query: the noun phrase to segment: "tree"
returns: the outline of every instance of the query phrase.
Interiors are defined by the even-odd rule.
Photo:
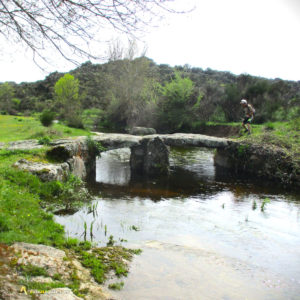
[[[69,126],[76,127],[82,127],[82,123],[80,115],[80,110],[81,106],[79,96],[79,81],[69,74],[65,74],[64,76],[59,79],[56,83],[54,87],[55,95],[57,102],[59,109],[60,107],[61,117],[66,121]]]
[[[34,54],[34,58],[38,57],[46,59],[43,54],[43,50],[51,48],[57,51],[65,58],[75,63],[74,55],[84,56],[90,58],[96,58],[89,49],[89,43],[99,38],[99,30],[110,29],[131,35],[141,29],[144,25],[148,25],[153,17],[162,15],[162,12],[175,12],[167,7],[166,5],[173,0],[140,0],[136,1],[128,0],[104,0],[100,1],[82,0],[0,0],[0,34],[7,40],[24,44],[30,48]],[[66,49],[71,50],[68,55]]]
[[[154,126],[154,121],[153,112],[156,108],[156,91],[157,83],[155,71],[150,67],[151,61],[144,57],[140,57],[133,60],[127,59],[113,62],[111,65],[110,75],[108,79],[110,87],[107,92],[108,105],[107,110],[107,116],[109,124],[115,126],[114,130],[122,130],[136,126]]]
[[[18,100],[13,98],[14,96],[14,88],[8,83],[4,83],[0,85],[0,110],[1,112],[10,114],[14,113],[13,108],[16,101],[21,102]]]
[[[192,98],[194,91],[194,84],[191,79],[187,77],[184,79],[178,71],[174,73],[176,77],[169,82],[165,83],[165,85],[160,87],[163,98],[161,100],[159,104],[160,114],[160,120],[163,125],[164,129],[168,129],[174,131],[180,130],[186,126],[190,126],[193,116],[193,107],[198,106],[201,99],[200,95],[197,100],[195,104]]]

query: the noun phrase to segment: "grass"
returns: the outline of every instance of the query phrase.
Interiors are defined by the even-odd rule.
[[[264,145],[274,148],[280,149],[284,151],[288,154],[294,156],[299,155],[300,143],[300,118],[299,118],[289,122],[269,122],[265,124],[259,125],[252,125],[252,136],[244,135],[237,140],[248,142],[253,144],[257,144]]]
[[[72,247],[82,264],[82,265],[90,269],[93,276],[98,283],[104,283],[111,270],[115,272],[116,277],[127,276],[129,269],[127,262],[131,261],[134,255],[139,255],[143,251],[140,249],[130,249],[120,246],[114,246],[98,248],[92,249],[92,251],[85,251],[80,247]]]
[[[140,254],[141,250],[132,250],[117,246],[92,249],[92,245],[89,241],[81,242],[76,239],[66,238],[64,227],[54,221],[53,215],[43,210],[41,204],[53,202],[71,198],[74,203],[73,195],[78,193],[70,193],[71,190],[76,192],[76,187],[81,184],[72,176],[66,183],[56,182],[41,182],[39,178],[27,172],[21,171],[12,167],[15,162],[21,159],[37,162],[51,162],[47,156],[47,147],[40,149],[7,151],[9,150],[0,150],[0,243],[10,245],[16,242],[23,242],[53,246],[68,251],[74,252],[83,265],[91,269],[91,273],[97,282],[101,283],[105,281],[110,271],[114,271],[117,276],[126,276],[128,272],[128,266],[124,260],[131,261],[133,254]],[[33,118],[24,117],[0,116],[0,141],[5,142],[31,138],[40,138],[43,144],[56,137],[77,136],[90,135],[88,131],[70,128],[57,124],[49,129],[41,126],[39,122]],[[29,290],[46,290],[58,287],[68,286],[78,295],[83,295],[84,291],[79,290],[80,282],[75,269],[72,275],[71,283],[67,285],[61,281],[61,275],[55,274],[52,278],[56,282],[48,283],[39,283],[28,279],[35,276],[47,276],[46,270],[30,265],[12,265],[19,273],[27,279],[18,282]]]
[[[54,181],[45,183],[40,181],[39,178],[29,173],[12,168],[12,164],[22,158],[38,161],[46,161],[46,157],[45,150],[40,150],[20,151],[12,151],[0,150],[0,242],[10,244],[17,242],[40,243],[48,245],[57,246],[62,245],[65,241],[64,234],[64,230],[62,226],[54,222],[53,215],[42,210],[41,203],[49,203],[68,204],[70,197],[74,200],[70,194],[70,190],[76,190],[76,186],[81,184],[71,177],[65,184]]]
[[[31,117],[12,116],[6,115],[0,115],[0,142],[5,142],[21,140],[32,139],[37,139],[42,138],[46,136],[52,139],[68,137],[82,136],[86,136],[91,135],[89,131],[81,129],[71,128],[62,124],[54,124],[48,128],[43,126],[38,119]]]
[[[42,292],[42,291],[46,291],[51,289],[58,288],[66,287],[66,285],[64,283],[60,282],[55,282],[47,283],[37,282],[29,280],[20,280],[18,283],[23,286],[25,286],[27,290],[36,290]]]
[[[17,266],[17,269],[23,276],[28,277],[43,276],[48,277],[49,275],[47,271],[43,268],[30,264],[24,265],[22,264]]]

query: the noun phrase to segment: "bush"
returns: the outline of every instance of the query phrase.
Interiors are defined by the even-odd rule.
[[[67,124],[67,126],[74,128],[83,129],[84,127],[83,122],[81,116],[77,115],[75,115],[71,118],[66,120]]]
[[[209,121],[215,122],[219,122],[222,123],[226,122],[226,118],[225,113],[222,108],[221,106],[217,106],[216,109],[215,109],[213,114],[209,117]]]
[[[40,120],[43,126],[48,127],[52,125],[55,115],[54,113],[48,110],[44,110],[40,116]]]
[[[94,156],[99,156],[101,152],[105,151],[106,150],[101,144],[96,142],[89,136],[87,136],[86,141],[87,146],[89,151],[89,153],[96,155]]]
[[[45,136],[38,139],[38,144],[43,145],[50,145],[51,139],[49,136]]]

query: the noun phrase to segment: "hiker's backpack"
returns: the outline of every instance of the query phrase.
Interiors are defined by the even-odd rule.
[[[248,104],[248,107],[252,110],[253,114],[254,116],[256,111],[255,109],[251,104]]]

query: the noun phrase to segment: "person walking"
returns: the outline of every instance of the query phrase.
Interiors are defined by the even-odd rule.
[[[250,135],[252,131],[251,132],[251,127],[250,125],[253,120],[255,111],[252,105],[248,103],[246,99],[242,99],[240,102],[241,106],[242,105],[244,112],[244,117],[242,123],[242,125],[246,132]]]

